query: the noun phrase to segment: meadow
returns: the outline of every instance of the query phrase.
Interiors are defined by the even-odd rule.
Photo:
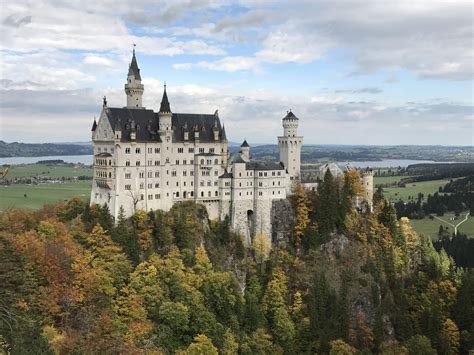
[[[54,165],[32,164],[26,165],[14,165],[10,166],[6,178],[10,179],[14,178],[23,177],[40,177],[59,178],[63,177],[68,178],[76,176],[87,176],[92,177],[93,171],[90,166],[78,165],[74,166],[64,165]]]
[[[454,228],[449,224],[453,224],[455,225],[462,221],[466,215],[467,211],[463,211],[457,220],[453,221],[450,219],[454,217],[454,213],[445,213],[443,217],[438,217],[446,222],[443,222],[435,218],[431,219],[428,216],[420,220],[411,220],[410,222],[413,227],[415,231],[419,233],[429,237],[434,240],[438,238],[439,227],[441,224],[444,228],[448,227],[448,231],[453,234]],[[474,216],[469,216],[467,220],[458,227],[458,232],[466,234],[470,236],[474,236]]]
[[[444,180],[434,180],[419,182],[407,183],[405,187],[396,187],[384,188],[385,197],[392,201],[396,201],[401,199],[405,201],[410,197],[416,199],[418,194],[419,193],[423,193],[425,200],[429,193],[432,195],[439,190],[439,187],[443,186],[449,182],[449,178]]]
[[[54,184],[50,184],[28,185],[24,184],[4,185],[0,185],[0,212],[10,208],[35,209],[41,208],[44,204],[55,203],[55,202],[67,200],[74,196],[78,196],[85,200],[89,198],[90,195],[92,180],[86,181],[78,181]]]

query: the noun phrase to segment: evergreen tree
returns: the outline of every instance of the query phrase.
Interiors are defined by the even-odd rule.
[[[318,208],[317,210],[319,231],[322,237],[327,237],[336,228],[336,224],[340,216],[339,216],[337,208],[337,185],[329,169],[328,169],[325,174],[323,182],[318,187]]]

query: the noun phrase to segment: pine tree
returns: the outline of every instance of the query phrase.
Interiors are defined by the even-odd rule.
[[[329,169],[328,169],[325,174],[323,182],[318,187],[318,224],[320,233],[323,237],[327,237],[335,228],[339,217],[337,209],[337,186],[333,177]]]

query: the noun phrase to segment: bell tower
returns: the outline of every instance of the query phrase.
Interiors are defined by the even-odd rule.
[[[125,92],[127,96],[127,108],[144,108],[142,105],[142,97],[144,90],[144,86],[141,82],[140,70],[138,66],[135,54],[135,48],[134,48],[131,62],[129,68],[127,79],[125,86]]]
[[[278,141],[280,153],[280,162],[283,164],[289,175],[291,180],[299,179],[300,175],[301,155],[301,149],[303,141],[303,137],[298,135],[299,118],[294,115],[290,110],[282,120],[282,125],[284,129],[284,135],[278,137]]]

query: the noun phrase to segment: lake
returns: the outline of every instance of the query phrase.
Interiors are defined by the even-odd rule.
[[[22,157],[0,158],[0,165],[9,164],[9,165],[28,164],[33,164],[42,160],[62,160],[68,163],[80,163],[88,165],[92,165],[92,155],[76,155],[74,156],[54,156],[32,157]],[[397,166],[405,167],[412,164],[431,163],[438,163],[438,162],[427,160],[392,159],[385,159],[387,160],[375,161],[348,161],[351,165],[357,168],[365,168],[367,167],[376,168],[399,167]],[[339,165],[343,166],[348,162],[338,162]]]

